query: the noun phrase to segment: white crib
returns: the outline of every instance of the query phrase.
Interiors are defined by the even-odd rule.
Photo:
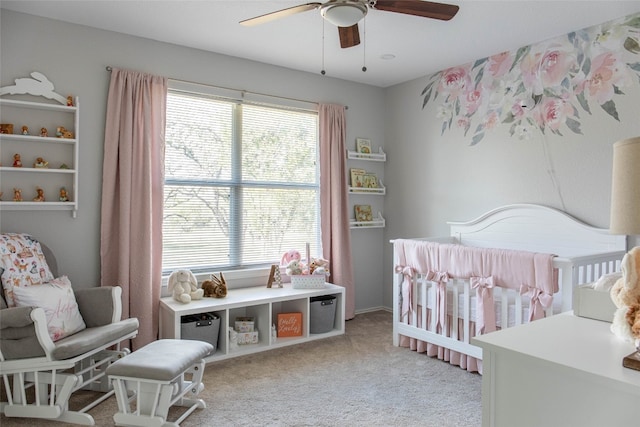
[[[573,289],[578,285],[595,281],[602,275],[620,270],[620,262],[626,251],[626,236],[610,235],[606,229],[594,228],[558,210],[538,205],[518,204],[497,208],[469,222],[449,222],[451,236],[412,240],[461,245],[466,247],[523,251],[556,255],[553,259],[553,268],[557,272],[559,292],[554,295],[553,306],[544,311],[546,316],[572,309]],[[405,273],[394,273],[393,287],[393,341],[395,346],[403,346],[427,353],[471,371],[482,371],[482,349],[470,344],[470,338],[476,335],[476,291],[472,289],[468,277],[455,277],[447,282],[447,314],[445,318],[446,327],[435,328],[439,314],[436,302],[436,283],[417,273],[412,275],[409,293],[405,285],[405,298],[410,294],[410,301],[405,301],[405,312],[403,316],[403,294],[402,289]],[[523,296],[513,287],[494,287],[495,316],[498,329],[519,325],[529,320],[529,298]],[[398,265],[399,254],[394,249],[394,270]],[[406,302],[410,307],[407,314]]]

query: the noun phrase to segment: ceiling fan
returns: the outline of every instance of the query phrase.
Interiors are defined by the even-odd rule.
[[[346,48],[360,45],[358,22],[364,18],[369,9],[405,14],[447,21],[454,17],[459,10],[459,6],[455,5],[419,0],[329,0],[324,3],[315,2],[303,4],[276,11],[241,21],[240,24],[247,26],[257,25],[288,16],[314,9],[319,9],[323,18],[338,27],[341,47]]]

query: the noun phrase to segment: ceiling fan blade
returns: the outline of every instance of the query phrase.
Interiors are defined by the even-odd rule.
[[[459,10],[459,6],[455,5],[419,0],[377,0],[374,7],[377,10],[393,12],[448,21],[453,18]]]
[[[239,22],[241,25],[250,26],[256,25],[264,23],[281,18],[299,13],[318,8],[322,3],[316,2],[312,3],[309,3],[292,7],[273,12],[244,20]]]
[[[353,26],[349,27],[338,27],[341,48],[347,48],[359,45],[360,43],[358,24],[354,24]]]

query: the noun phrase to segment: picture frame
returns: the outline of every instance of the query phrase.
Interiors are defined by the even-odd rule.
[[[369,222],[373,221],[373,217],[371,205],[354,205],[355,221],[360,222]]]
[[[286,337],[291,337],[302,336],[302,312],[294,312],[290,313],[277,313],[277,338]]]
[[[378,188],[378,181],[377,176],[373,173],[366,173],[363,177],[363,184],[364,188],[369,188],[373,189],[374,188]]]
[[[366,154],[372,154],[371,142],[369,139],[361,138],[357,138],[356,141],[356,151],[357,153]]]
[[[365,184],[364,180],[364,176],[367,174],[366,170],[357,168],[351,168],[350,170],[351,182],[351,186],[355,188],[364,188]]]

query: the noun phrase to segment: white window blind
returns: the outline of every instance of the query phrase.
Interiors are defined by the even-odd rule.
[[[312,254],[319,254],[319,181],[318,156],[318,118],[316,112],[269,105],[258,105],[217,97],[208,94],[169,90],[167,104],[163,238],[163,269],[165,273],[181,268],[191,269],[193,273],[264,266],[279,262],[282,253],[290,249],[296,249],[303,253],[306,243],[310,243]]]

